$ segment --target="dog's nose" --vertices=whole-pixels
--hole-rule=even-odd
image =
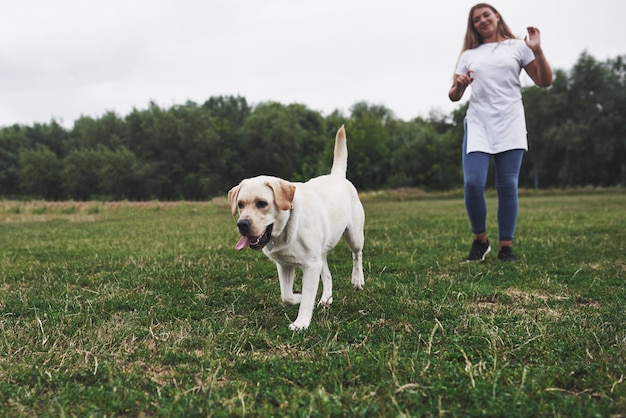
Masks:
[[[240,234],[245,235],[249,233],[250,231],[250,221],[247,219],[242,219],[237,222],[237,226],[239,230]]]

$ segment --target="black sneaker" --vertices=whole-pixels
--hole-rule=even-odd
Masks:
[[[478,239],[473,241],[472,247],[470,253],[467,258],[467,261],[484,261],[485,257],[491,250],[488,239],[484,242]]]
[[[511,247],[507,246],[503,246],[499,251],[498,255],[498,259],[505,262],[513,262],[517,261],[517,257],[513,254]]]

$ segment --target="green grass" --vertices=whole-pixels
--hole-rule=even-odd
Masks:
[[[346,245],[341,243],[328,258],[334,279],[334,303],[330,309],[316,309],[310,329],[296,334],[287,329],[298,308],[281,305],[275,267],[261,252],[233,250],[237,237],[234,220],[223,199],[205,204],[152,202],[144,205],[69,202],[65,204],[0,202],[0,416],[479,416],[624,417],[626,408],[626,194],[619,190],[606,193],[536,195],[529,193],[522,195],[515,250],[521,262],[504,265],[492,254],[485,263],[464,263],[472,239],[461,198],[411,198],[363,195],[366,212],[365,289],[355,293],[350,284],[351,259]],[[491,241],[496,242],[495,198],[489,197]]]

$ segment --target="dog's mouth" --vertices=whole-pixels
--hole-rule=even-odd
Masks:
[[[253,237],[246,235],[242,235],[239,240],[235,246],[236,250],[240,250],[248,247],[254,250],[258,250],[261,249],[267,245],[271,239],[271,235],[273,227],[273,223],[266,228],[263,234],[259,236]]]

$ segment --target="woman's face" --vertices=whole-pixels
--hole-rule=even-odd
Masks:
[[[475,9],[472,14],[472,20],[473,26],[483,42],[488,42],[497,41],[497,29],[499,20],[499,16],[489,7],[484,7]]]

